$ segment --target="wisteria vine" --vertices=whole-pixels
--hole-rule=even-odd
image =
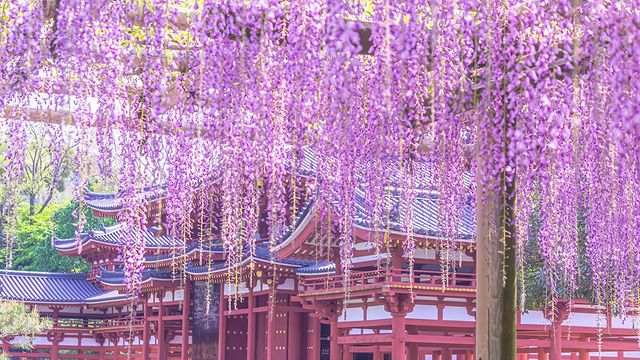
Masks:
[[[400,206],[409,210],[401,224],[408,235],[402,247],[410,257],[415,247],[410,204],[423,193],[437,192],[444,267],[459,231],[461,214],[473,204],[475,179],[485,178],[495,190],[516,189],[519,266],[524,267],[524,242],[537,235],[551,294],[576,285],[581,240],[598,300],[624,312],[640,289],[640,18],[638,1],[433,0],[309,1],[120,0],[76,1],[0,0],[0,98],[2,145],[6,146],[3,174],[7,197],[15,199],[24,164],[24,121],[45,122],[66,131],[75,128],[84,149],[76,152],[76,163],[86,167],[88,146],[99,148],[100,174],[115,177],[126,208],[119,219],[134,228],[145,225],[146,199],[138,191],[148,185],[167,184],[162,208],[167,224],[159,224],[178,240],[198,232],[197,239],[221,240],[232,268],[239,268],[247,245],[252,256],[257,242],[265,239],[272,249],[293,220],[303,197],[312,197],[327,236],[339,249],[343,274],[348,277],[354,246],[356,191],[363,189],[374,229],[383,231],[392,216],[392,197],[401,196]],[[129,287],[134,290],[141,276],[145,242],[133,233],[122,250]],[[220,205],[215,220],[200,208],[216,200]],[[376,249],[383,252],[385,237],[376,236]],[[14,201],[7,201],[3,213],[8,213]],[[319,251],[330,251],[319,238]],[[260,223],[261,213],[266,213],[267,225]],[[77,193],[81,199],[85,177]],[[530,227],[532,217],[541,225]],[[315,160],[308,163],[309,148]]]

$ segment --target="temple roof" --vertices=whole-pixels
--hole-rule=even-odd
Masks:
[[[438,195],[433,192],[425,192],[417,193],[412,203],[412,209],[413,217],[411,220],[413,234],[431,237],[442,237],[443,235],[439,225],[439,212]],[[386,202],[385,207],[390,210],[389,219],[381,220],[383,228],[398,232],[405,232],[405,222],[409,222],[406,218],[408,212],[402,198],[400,191],[393,191]],[[463,209],[461,209],[455,238],[470,240],[475,236],[476,226],[476,221],[470,204]],[[356,225],[371,229],[373,228],[373,212],[367,204],[364,190],[356,189],[356,214],[355,219]]]
[[[152,254],[146,254],[144,257],[145,262],[149,263],[156,262],[161,262],[165,260],[169,260],[183,256],[188,256],[191,254],[202,252],[204,254],[210,253],[213,254],[222,254],[224,250],[222,244],[213,244],[201,243],[196,241],[189,244],[185,250],[184,255],[183,253],[175,254],[170,253]]]
[[[302,268],[308,266],[315,265],[314,261],[299,259],[289,258],[278,260],[270,256],[269,250],[265,243],[255,247],[254,260],[297,268]],[[210,268],[209,265],[197,265],[189,264],[187,272],[191,274],[203,274],[209,272],[215,272],[223,269],[227,269],[229,265],[228,261],[221,261],[213,263]],[[250,251],[248,246],[245,246],[243,250],[243,263],[250,261]]]
[[[120,271],[110,271],[102,269],[99,276],[97,277],[100,282],[106,285],[113,286],[119,286],[125,284],[125,276],[124,272]],[[156,280],[169,281],[173,280],[173,275],[171,271],[143,270],[142,273],[142,283],[151,280]]]
[[[113,226],[103,228],[100,230],[91,230],[80,235],[80,245],[76,238],[72,238],[64,239],[54,238],[54,246],[59,251],[67,251],[75,249],[82,245],[91,242],[95,242],[108,245],[119,245],[123,243],[126,236],[130,236],[128,227],[124,224],[118,224]],[[146,248],[167,248],[173,246],[181,246],[181,242],[168,236],[156,236],[152,230],[135,229],[139,232],[139,236],[143,237]]]
[[[0,270],[0,299],[5,300],[11,300],[34,303],[81,303],[85,304],[113,300],[124,299],[124,296],[116,293],[112,293],[104,292],[94,284],[88,281],[85,273],[74,274],[70,273],[56,273],[2,270]]]
[[[84,199],[87,206],[95,210],[110,212],[116,212],[122,209],[122,202],[119,193],[102,193],[87,191]],[[166,194],[166,185],[160,185],[158,186],[148,186],[140,189],[140,193],[144,194],[146,201],[150,202],[162,199]]]

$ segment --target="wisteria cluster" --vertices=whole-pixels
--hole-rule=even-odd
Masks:
[[[120,220],[138,226],[145,223],[145,200],[138,190],[150,184],[167,183],[163,208],[168,224],[160,224],[179,240],[199,229],[200,238],[221,238],[231,262],[241,260],[245,245],[254,250],[259,233],[274,246],[305,198],[313,195],[314,206],[326,223],[326,241],[339,244],[342,272],[348,277],[353,249],[356,189],[364,189],[375,227],[383,231],[390,216],[389,189],[402,189],[406,231],[405,252],[411,256],[415,247],[410,207],[417,191],[437,191],[444,254],[454,246],[462,214],[475,199],[475,183],[481,182],[516,199],[515,221],[520,255],[528,237],[537,236],[545,263],[545,272],[551,293],[561,286],[575,287],[580,243],[584,241],[595,292],[602,303],[615,303],[620,312],[633,303],[640,285],[640,19],[639,1],[436,0],[432,1],[360,0],[251,1],[193,0],[4,1],[0,1],[0,104],[6,153],[5,181],[19,181],[25,148],[23,122],[42,121],[54,126],[75,127],[85,148],[95,146],[99,150],[101,175],[115,177],[127,208]],[[135,289],[144,252],[142,239],[130,238],[123,251],[129,283]],[[303,169],[308,148],[315,154],[310,172]],[[201,208],[219,206],[215,220]],[[261,212],[268,214],[267,229],[259,221]],[[87,150],[75,152],[78,157],[87,156]],[[529,226],[534,216],[541,226]]]

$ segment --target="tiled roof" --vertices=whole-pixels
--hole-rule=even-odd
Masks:
[[[104,295],[104,292],[94,284],[88,281],[85,274],[29,272],[25,271],[20,271],[0,270],[0,298],[4,300],[11,300],[28,302],[51,303],[85,303],[89,299]]]
[[[335,263],[324,262],[320,262],[314,265],[303,267],[296,269],[296,273],[301,275],[308,274],[320,274],[331,273],[335,272]]]
[[[125,284],[125,276],[124,272],[120,271],[110,271],[102,269],[97,279],[102,283],[108,285],[116,286]],[[173,275],[171,271],[143,270],[142,273],[142,282],[150,280],[173,280]]]
[[[332,273],[335,272],[336,264],[332,262],[322,261],[315,263],[308,266],[298,268],[294,271],[299,275],[322,274]],[[352,264],[357,264],[364,263],[370,261],[381,260],[390,258],[390,255],[387,253],[381,253],[379,254],[374,254],[356,257],[352,258],[351,261]]]
[[[198,242],[193,242],[188,245],[186,249],[185,255],[192,253],[201,251],[204,253],[223,253],[223,245],[219,244],[202,244],[202,245]],[[184,254],[161,253],[163,254],[152,254],[144,256],[145,262],[156,262],[161,261],[172,258],[172,256],[181,256]]]
[[[101,230],[94,230],[81,234],[80,241],[83,244],[92,241],[104,244],[117,245],[124,243],[127,236],[132,236],[131,231],[123,224],[118,224],[113,226],[104,228]],[[137,235],[143,237],[146,248],[164,248],[174,246],[181,246],[181,241],[175,240],[168,236],[155,236],[154,231],[148,230],[136,229]],[[60,251],[76,249],[79,244],[75,238],[64,239],[54,238],[54,244],[55,248]]]
[[[430,192],[420,192],[416,197],[412,203],[413,217],[412,222],[414,234],[433,237],[441,237],[442,233],[438,224],[439,220],[438,198],[437,194]],[[389,209],[389,218],[382,221],[386,228],[388,222],[391,231],[404,232],[405,228],[404,224],[407,213],[405,210],[406,205],[402,204],[402,197],[400,191],[394,191],[386,202],[386,208]],[[462,212],[458,225],[457,239],[471,239],[475,236],[476,222],[470,203]],[[370,208],[366,203],[364,190],[358,189],[356,192],[356,224],[362,227],[372,228],[372,212]]]
[[[254,255],[254,259],[292,267],[301,268],[315,264],[314,261],[290,258],[279,260],[271,257],[267,246],[263,244],[256,246]],[[188,272],[192,274],[203,274],[209,271],[214,272],[219,270],[226,269],[229,265],[229,261],[219,261],[221,262],[216,262],[210,267],[207,265],[188,265]],[[250,260],[249,247],[245,246],[243,253],[243,262],[246,262]]]
[[[112,212],[122,209],[122,204],[119,193],[100,193],[88,191],[85,194],[85,201],[86,205],[95,210],[106,211]],[[166,193],[166,186],[162,185],[163,186],[150,186],[140,189],[140,192],[144,193],[145,197],[147,201],[155,201],[163,198]]]

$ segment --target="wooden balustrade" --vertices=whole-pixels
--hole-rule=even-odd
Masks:
[[[378,287],[385,285],[391,286],[396,285],[405,285],[410,283],[411,274],[408,270],[392,269],[379,269],[381,270],[363,271],[356,271],[352,272],[349,278],[349,285],[350,289],[354,290]],[[454,272],[450,273],[445,277],[442,272],[436,271],[415,269],[413,272],[413,281],[415,285],[438,287],[474,289],[476,285],[475,274],[469,273]],[[344,287],[345,276],[341,274],[332,274],[330,275],[304,276],[300,277],[300,285],[304,292],[308,292],[327,291],[341,289]]]
[[[143,317],[135,317],[132,319],[126,318],[104,319],[94,319],[72,318],[59,318],[57,325],[53,328],[60,329],[78,329],[82,328],[96,330],[103,328],[112,328],[116,327],[127,328],[131,325],[134,326],[143,326]]]

